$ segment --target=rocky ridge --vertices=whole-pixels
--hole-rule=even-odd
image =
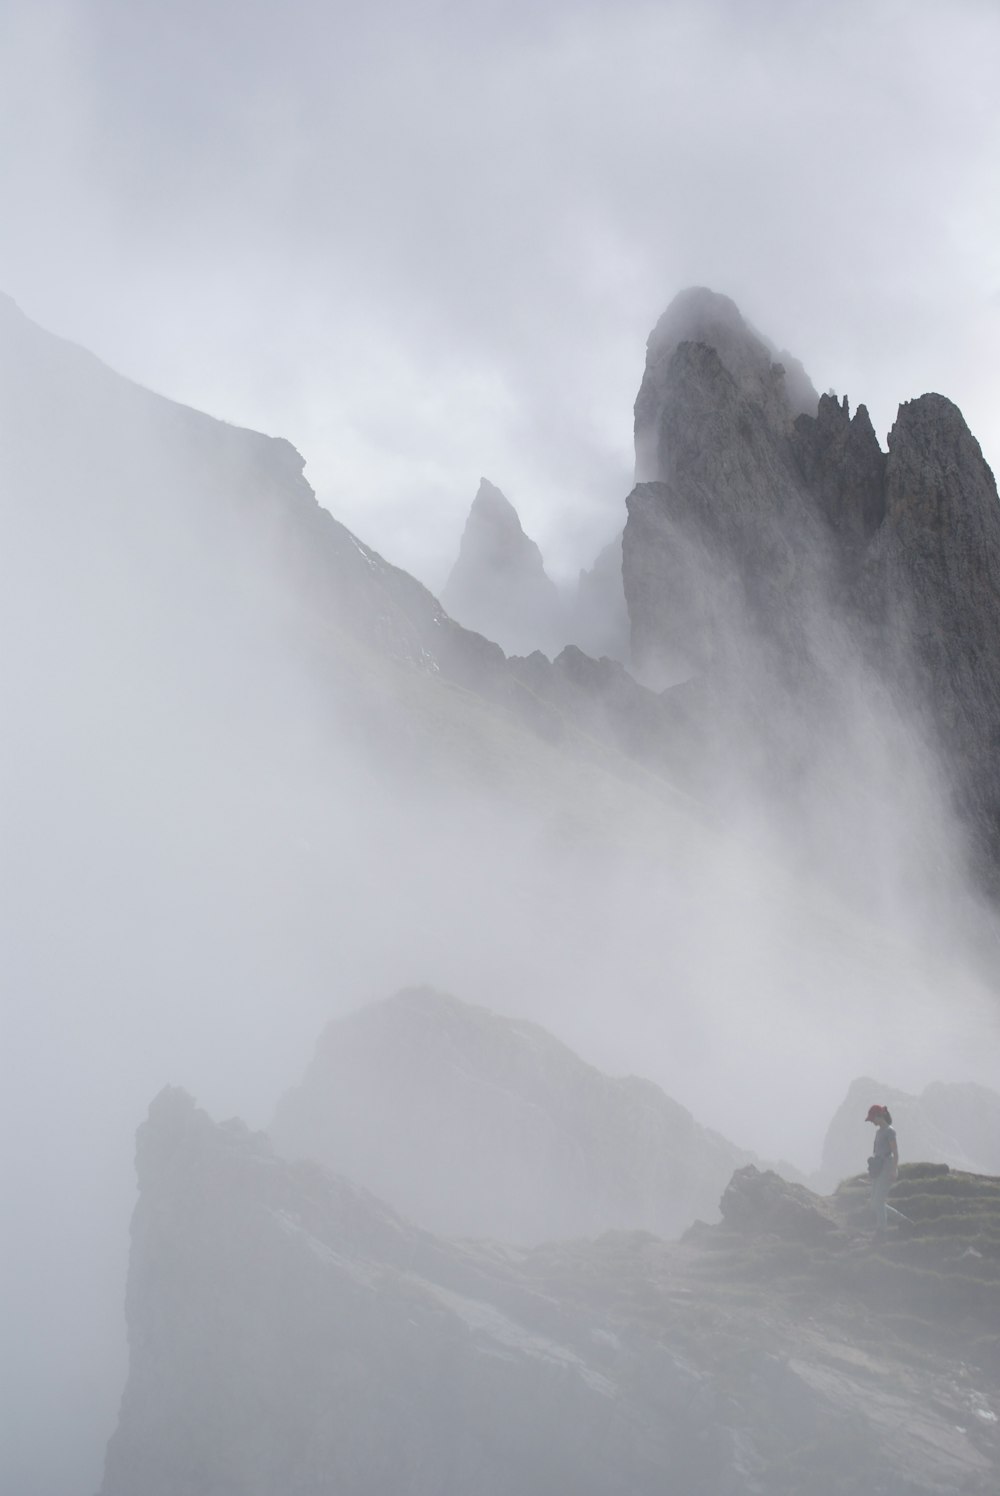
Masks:
[[[261,1493],[460,1493],[661,1493],[665,1486],[690,1496],[882,1493],[886,1496],[987,1496],[1000,1470],[999,1182],[919,1165],[905,1170],[899,1198],[916,1223],[909,1236],[872,1252],[854,1223],[865,1188],[860,1180],[826,1200],[751,1167],[738,1171],[722,1199],[722,1224],[698,1227],[680,1244],[635,1231],[524,1251],[450,1243],[416,1230],[364,1191],[311,1164],[284,1162],[238,1122],[215,1126],[182,1091],[167,1090],[154,1103],[138,1137],[139,1200],[133,1224],[128,1294],[130,1373],[99,1496],[167,1496],[179,1491]]]

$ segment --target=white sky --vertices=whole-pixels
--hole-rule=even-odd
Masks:
[[[0,181],[3,185],[0,285],[30,315],[148,386],[236,422],[291,438],[321,499],[362,537],[435,586],[444,578],[481,473],[505,489],[557,575],[572,574],[620,526],[631,475],[631,414],[649,329],[678,288],[700,282],[733,296],[756,326],[801,358],[816,384],[867,402],[883,439],[899,401],[934,388],[956,400],[994,465],[1000,460],[1000,89],[1000,7],[991,0],[662,1],[386,0],[377,6],[284,0],[4,0],[0,7]]]

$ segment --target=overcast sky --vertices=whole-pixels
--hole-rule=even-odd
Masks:
[[[631,415],[649,329],[678,288],[700,282],[732,295],[760,329],[801,358],[816,384],[867,402],[883,439],[899,401],[933,388],[957,400],[994,466],[1000,458],[1000,181],[1000,7],[992,0],[824,0],[658,0],[454,0],[351,0],[0,0],[0,285],[39,323],[87,346],[127,375],[214,414],[292,439],[322,500],[365,539],[436,586],[450,560],[481,473],[506,490],[558,576],[570,573],[619,527],[631,475]]]

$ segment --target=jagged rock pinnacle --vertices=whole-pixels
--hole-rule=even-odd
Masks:
[[[527,654],[538,648],[550,654],[563,645],[562,608],[558,591],[546,573],[539,547],[523,531],[516,509],[496,486],[482,478],[465,526],[457,560],[440,597],[446,609],[460,623],[498,642],[508,653]]]
[[[761,405],[776,424],[788,425],[797,413],[815,414],[818,396],[799,362],[786,353],[778,354],[773,345],[746,321],[732,299],[701,286],[679,292],[659,319],[648,340],[645,372],[635,405],[636,482],[656,481],[664,477],[663,435],[659,427],[667,397],[665,389],[671,358],[682,343],[695,343],[714,350],[721,364],[743,393]]]

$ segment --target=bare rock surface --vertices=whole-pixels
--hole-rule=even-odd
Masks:
[[[215,1126],[184,1092],[169,1089],[156,1099],[138,1137],[139,1202],[134,1216],[128,1291],[130,1375],[99,1496],[153,1496],[337,1492],[434,1496],[581,1493],[790,1496],[807,1490],[815,1496],[988,1496],[1000,1475],[1000,1230],[1000,1181],[910,1165],[896,1191],[914,1224],[907,1236],[872,1247],[858,1224],[866,1188],[859,1179],[826,1201],[749,1169],[727,1193],[742,1202],[718,1227],[700,1226],[678,1244],[638,1231],[542,1246],[530,1252],[444,1241],[415,1228],[363,1190],[309,1163],[286,1163],[238,1122]]]
[[[952,773],[957,801],[968,823],[976,826],[982,855],[994,869],[1000,861],[1000,732],[1000,508],[994,476],[956,405],[940,395],[928,394],[902,404],[889,437],[885,481],[885,518],[875,533],[865,559],[864,605],[876,631],[885,668],[912,685],[926,706]]]

